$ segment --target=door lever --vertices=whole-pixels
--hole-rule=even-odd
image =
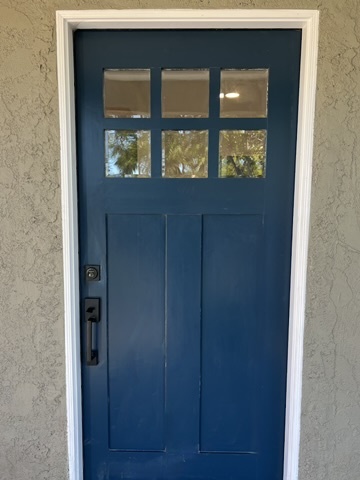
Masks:
[[[85,298],[85,311],[86,333],[86,364],[89,366],[94,366],[98,364],[98,350],[93,348],[93,326],[100,322],[100,298]]]

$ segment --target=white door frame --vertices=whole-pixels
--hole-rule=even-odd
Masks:
[[[73,32],[77,29],[174,29],[183,28],[206,29],[217,28],[240,29],[302,29],[302,41],[299,104],[295,180],[289,325],[285,444],[284,457],[284,480],[297,480],[299,456],[305,301],[311,191],[312,161],[318,41],[319,12],[314,10],[239,10],[235,9],[219,10],[154,10],[141,9],[137,10],[98,10],[56,11],[57,39],[57,53],[60,129],[63,244],[65,321],[65,348],[66,370],[69,473],[69,480],[83,480],[81,384],[79,281],[76,156],[73,47]]]

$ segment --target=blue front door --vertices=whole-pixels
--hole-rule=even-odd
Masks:
[[[290,268],[299,68],[301,33],[295,30],[240,31],[233,30],[144,31],[77,31],[75,38],[81,300],[84,470],[86,480],[282,480],[283,465]]]

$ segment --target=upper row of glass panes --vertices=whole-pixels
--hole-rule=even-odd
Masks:
[[[210,73],[208,69],[163,69],[161,90],[162,118],[209,118],[209,111]],[[237,70],[222,69],[220,73],[220,91],[216,93],[220,102],[220,118],[267,118],[268,76],[268,69]],[[106,118],[151,118],[151,95],[150,91],[151,79],[150,69],[106,69],[104,73],[104,114]]]

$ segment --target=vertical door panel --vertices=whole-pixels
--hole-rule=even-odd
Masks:
[[[201,414],[201,451],[228,452],[249,452],[256,450],[257,420],[257,406],[256,397],[259,393],[259,383],[256,352],[259,347],[260,329],[257,306],[263,293],[261,286],[262,228],[262,216],[216,215],[208,215],[204,217],[203,239],[202,336]]]
[[[200,331],[201,309],[201,243],[202,217],[198,215],[169,215],[167,219],[167,431],[168,435],[166,447],[168,451],[184,451],[184,458],[189,458],[199,451],[199,398],[200,366]]]
[[[165,224],[164,217],[159,215],[111,215],[108,219],[108,340],[109,404],[110,448],[130,450],[164,450],[164,374],[165,308],[164,288],[165,282]]]

